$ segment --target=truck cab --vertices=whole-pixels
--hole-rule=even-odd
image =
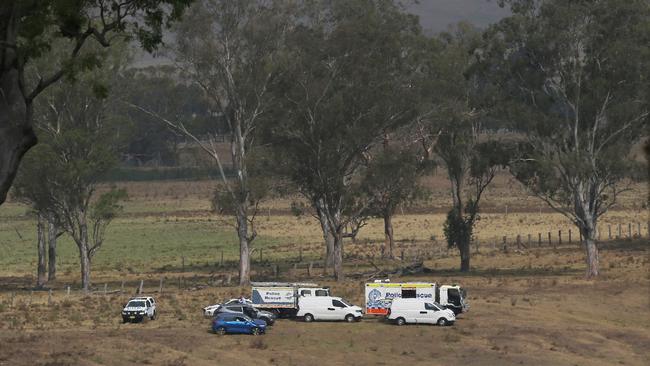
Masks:
[[[469,305],[466,301],[466,290],[458,285],[442,285],[437,288],[436,295],[436,301],[444,305],[448,309],[452,310],[456,314],[458,314],[469,311]]]

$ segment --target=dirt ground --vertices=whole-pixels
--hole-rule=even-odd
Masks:
[[[57,288],[49,300],[47,292],[20,291],[22,279],[17,277],[13,286],[6,277],[0,295],[0,365],[211,365],[244,364],[267,365],[455,365],[646,365],[650,363],[650,260],[647,240],[613,242],[604,244],[601,254],[603,276],[596,281],[583,280],[582,252],[575,245],[505,253],[497,252],[481,253],[474,257],[474,271],[466,275],[455,272],[458,256],[425,261],[427,272],[417,276],[393,277],[393,281],[418,280],[460,284],[468,290],[471,309],[451,327],[413,325],[398,327],[370,317],[353,324],[333,322],[309,323],[285,319],[279,320],[264,336],[233,335],[219,336],[209,333],[210,320],[202,317],[200,308],[215,301],[250,293],[250,289],[234,287],[208,287],[181,291],[171,288],[158,295],[154,285],[147,288],[158,300],[160,315],[157,320],[136,324],[121,324],[120,307],[128,298],[127,294],[101,292],[87,296]],[[308,278],[304,279],[332,286],[332,292],[362,306],[364,277],[351,278],[340,284],[316,276]]]

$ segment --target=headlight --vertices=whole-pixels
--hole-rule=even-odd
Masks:
[[[140,315],[144,315],[146,313],[144,311],[140,311],[139,313]]]

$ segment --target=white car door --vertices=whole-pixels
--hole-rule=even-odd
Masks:
[[[342,302],[338,300],[334,299],[331,305],[334,309],[333,314],[332,319],[335,320],[341,320],[345,319],[345,316],[349,313],[347,305],[346,305]]]
[[[436,322],[437,318],[436,312],[440,311],[434,304],[430,303],[423,303],[418,311],[418,323],[429,324],[433,324]]]
[[[147,317],[148,315],[150,318],[153,314],[153,309],[150,301],[148,300],[146,300],[145,304],[146,308],[145,312]]]

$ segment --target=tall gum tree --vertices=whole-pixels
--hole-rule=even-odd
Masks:
[[[332,263],[336,280],[343,280],[343,241],[346,225],[357,219],[365,204],[355,205],[354,182],[366,162],[368,151],[381,140],[386,133],[412,120],[414,112],[411,102],[415,93],[408,62],[412,53],[412,39],[421,33],[416,18],[409,15],[391,1],[338,0],[334,1],[310,1],[307,10],[289,40],[290,68],[276,91],[284,97],[277,106],[277,123],[272,126],[270,134],[273,147],[277,154],[277,161],[283,164],[284,171],[316,208],[321,220],[323,230],[329,230],[332,240]]]
[[[81,52],[85,44],[93,41],[109,48],[116,35],[137,38],[144,49],[151,50],[162,41],[162,29],[172,21],[178,19],[192,0],[81,0],[77,1],[61,0],[15,0],[0,2],[0,205],[4,202],[21,160],[25,153],[38,142],[32,123],[34,99],[47,88],[65,76],[70,76],[80,70],[99,66],[101,60],[95,55],[87,53],[82,57]],[[32,81],[27,71],[32,62],[48,52],[56,40],[66,40],[68,44],[66,60],[55,70],[37,75]]]
[[[235,217],[235,226],[239,243],[239,282],[242,286],[250,283],[250,264],[251,244],[257,235],[254,224],[260,192],[252,192],[255,184],[251,179],[251,154],[256,148],[256,132],[266,117],[276,97],[268,91],[276,81],[283,62],[282,50],[285,38],[294,23],[292,2],[283,0],[243,0],[239,1],[219,0],[208,0],[197,3],[190,9],[185,20],[176,30],[176,43],[172,48],[172,55],[183,74],[202,89],[215,112],[213,128],[201,134],[193,129],[184,121],[158,115],[167,125],[190,138],[204,150],[214,162],[221,175],[221,188],[220,199],[229,201],[226,205]],[[224,157],[217,143],[223,135],[222,127],[225,123],[227,129],[226,134],[229,138],[231,164],[234,178],[227,178]],[[156,112],[137,107],[152,115]]]
[[[569,218],[578,228],[582,236],[586,262],[586,277],[591,278],[599,275],[599,255],[597,245],[597,222],[616,202],[617,196],[626,189],[625,178],[630,148],[647,134],[650,94],[650,5],[646,0],[562,1],[558,0],[538,1],[513,0],[500,2],[510,6],[514,14],[489,28],[485,36],[486,44],[480,52],[483,75],[502,96],[502,117],[511,123],[512,128],[525,134],[527,140],[520,146],[520,156],[512,164],[513,174],[535,194],[555,210]]]

